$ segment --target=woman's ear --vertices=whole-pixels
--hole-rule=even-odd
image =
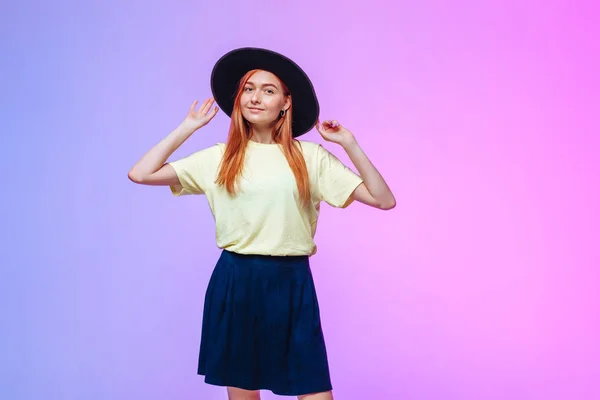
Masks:
[[[285,100],[283,109],[287,111],[290,108],[291,104],[291,95],[287,95]]]

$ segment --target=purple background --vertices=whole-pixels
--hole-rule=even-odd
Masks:
[[[219,252],[214,243],[214,224],[204,197],[173,198],[167,188],[137,186],[127,179],[127,171],[141,155],[178,125],[193,100],[209,97],[209,75],[214,62],[225,52],[240,45],[267,47],[293,57],[312,77],[322,105],[322,119],[337,119],[351,129],[398,197],[396,209],[385,213],[356,203],[345,211],[324,206],[317,237],[320,252],[312,259],[337,399],[545,399],[600,399],[600,333],[599,136],[600,47],[599,8],[594,1],[339,1],[255,2],[27,1],[3,3],[0,11],[2,156],[2,322],[0,398],[10,400],[224,399],[223,389],[205,385],[196,372],[204,290]],[[197,133],[173,156],[177,158],[225,139],[229,121],[223,113]],[[326,147],[348,163],[342,149],[326,142]],[[325,143],[314,130],[302,139]]]

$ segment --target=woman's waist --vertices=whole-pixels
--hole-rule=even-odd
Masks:
[[[280,252],[274,252],[273,254],[261,253],[240,249],[233,250],[232,248],[222,248],[222,257],[239,260],[245,262],[256,262],[266,264],[296,263],[307,262],[311,254],[301,254],[293,253],[287,254]]]

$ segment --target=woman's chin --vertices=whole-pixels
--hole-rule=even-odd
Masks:
[[[245,115],[244,118],[251,124],[258,126],[268,126],[272,125],[273,120],[272,122],[263,116],[257,115]]]

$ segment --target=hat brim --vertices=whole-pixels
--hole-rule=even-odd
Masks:
[[[293,101],[292,129],[293,137],[297,137],[311,130],[316,124],[319,114],[319,104],[312,83],[306,74],[295,62],[280,54],[270,50],[246,47],[233,50],[221,57],[214,66],[211,76],[211,88],[213,96],[222,111],[231,117],[240,79],[250,70],[259,69],[269,71],[275,75],[289,88]]]

